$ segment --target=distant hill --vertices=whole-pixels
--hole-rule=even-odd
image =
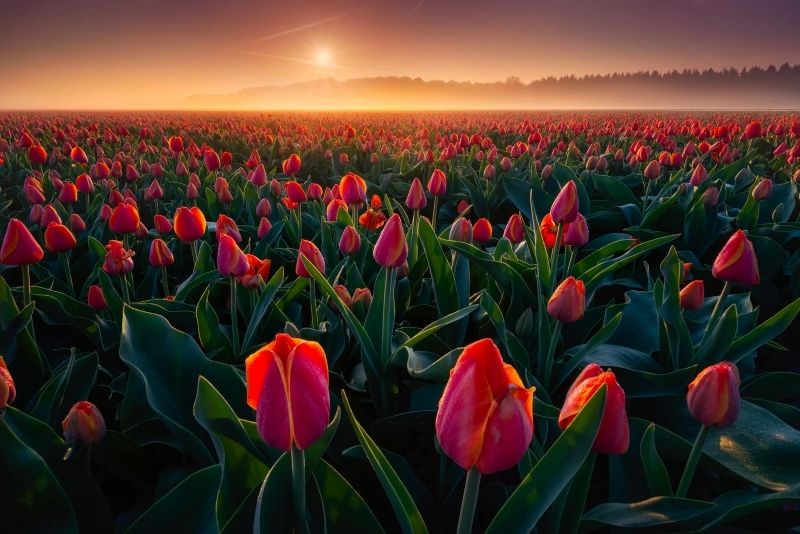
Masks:
[[[653,71],[582,76],[551,77],[524,83],[514,76],[503,82],[484,83],[445,81],[405,77],[378,77],[343,80],[325,79],[292,84],[246,88],[230,94],[190,96],[177,103],[177,107],[188,109],[489,109],[574,109],[578,108],[633,109],[800,109],[800,65],[791,66],[787,63],[781,66],[757,67],[740,70],[733,68],[718,71],[689,69],[664,73]]]

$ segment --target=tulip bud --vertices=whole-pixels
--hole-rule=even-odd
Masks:
[[[349,292],[345,286],[341,284],[337,284],[333,286],[333,290],[339,298],[344,303],[347,308],[352,309],[353,305],[352,298]]]
[[[702,164],[698,164],[694,169],[691,176],[690,180],[690,184],[696,187],[700,185],[707,179],[708,175],[706,168]]]
[[[307,188],[307,192],[308,198],[315,200],[320,200],[323,195],[323,191],[321,185],[317,183],[311,183]]]
[[[541,172],[540,174],[541,178],[543,181],[549,179],[552,174],[553,169],[552,165],[548,164],[543,167]]]
[[[163,198],[163,190],[157,180],[153,180],[148,188],[145,192],[144,197],[146,201],[157,200]]]
[[[704,206],[710,208],[715,207],[718,202],[719,196],[719,190],[717,187],[711,186],[702,194],[702,199]]]
[[[712,426],[725,427],[734,423],[738,417],[740,409],[740,396],[739,389],[740,381],[738,369],[733,362],[724,361],[703,369],[689,385],[687,396],[687,405],[692,417],[705,426]]]
[[[405,202],[408,208],[414,210],[421,210],[425,208],[427,204],[427,200],[421,183],[418,178],[414,178],[408,192]]]
[[[574,322],[583,317],[585,306],[585,287],[583,282],[570,276],[559,284],[553,293],[547,304],[547,310],[550,315],[561,322],[569,323]]]
[[[713,264],[712,271],[713,276],[720,280],[743,285],[754,286],[760,284],[759,266],[753,245],[742,230],[738,230],[729,239],[717,256]]]
[[[260,219],[259,225],[257,231],[257,235],[259,239],[264,239],[268,235],[272,228],[270,221],[265,216]]]
[[[41,204],[34,204],[31,208],[28,218],[29,222],[39,225],[41,220],[44,213],[44,209]]]
[[[445,194],[447,186],[447,178],[445,174],[442,170],[437,168],[433,172],[430,178],[427,186],[429,191],[435,196],[440,196]]]
[[[271,204],[267,198],[262,198],[258,203],[256,207],[256,215],[259,217],[269,217],[272,211]]]
[[[216,233],[217,241],[219,241],[222,234],[227,235],[234,239],[235,243],[240,243],[242,240],[241,234],[235,221],[229,217],[223,214],[220,214],[216,223],[215,229]]]
[[[762,179],[753,187],[751,193],[754,199],[759,201],[768,199],[771,196],[773,183],[771,179]]]
[[[514,244],[521,243],[524,239],[524,222],[521,216],[517,213],[514,213],[509,219],[502,236],[504,237]]]
[[[581,372],[569,389],[558,419],[558,425],[562,430],[567,428],[584,406],[604,384],[607,388],[605,406],[599,429],[592,448],[594,451],[606,454],[624,454],[629,448],[629,431],[625,403],[625,393],[617,381],[613,372],[609,370],[605,372],[595,363],[591,363]]]
[[[184,242],[191,242],[202,238],[206,230],[206,220],[204,215],[201,210],[197,207],[188,208],[184,207],[179,207],[175,214],[174,221],[174,230],[177,236]]]
[[[483,244],[487,243],[491,238],[493,233],[493,229],[491,224],[487,218],[481,218],[474,224],[473,229],[473,240],[478,243]]]
[[[172,265],[174,262],[174,257],[167,244],[162,239],[154,239],[151,244],[149,255],[149,262],[152,266],[159,267],[164,267]]]
[[[245,364],[248,404],[256,409],[256,420],[259,433],[267,445],[287,452],[294,446],[302,450],[307,448],[320,438],[325,431],[330,415],[329,373],[325,352],[318,343],[292,337],[280,332],[274,340],[247,358]]]
[[[74,249],[77,243],[75,237],[69,229],[62,224],[54,223],[48,226],[44,233],[45,246],[47,250],[57,253],[62,253]]]
[[[78,191],[75,185],[70,182],[66,182],[62,186],[58,196],[58,200],[63,204],[67,205],[76,203],[77,201]]]
[[[138,228],[140,220],[138,211],[136,207],[127,203],[120,203],[113,211],[109,220],[109,228],[116,233],[135,233]]]
[[[561,190],[555,199],[551,207],[550,214],[554,222],[559,223],[570,223],[577,219],[579,203],[576,186],[574,181],[569,181]]]
[[[297,174],[300,170],[301,166],[301,159],[299,155],[292,153],[290,157],[283,161],[282,166],[283,173],[288,176],[293,176]]]
[[[97,444],[103,437],[106,431],[105,423],[102,415],[95,405],[87,401],[79,401],[72,407],[62,423],[62,428],[65,441],[74,443],[77,447],[84,448]]]
[[[101,311],[107,307],[107,303],[104,297],[102,289],[99,285],[94,284],[89,287],[87,295],[87,303],[97,312]]]
[[[324,258],[321,252],[313,242],[303,239],[300,244],[298,255],[295,267],[295,271],[297,276],[305,278],[310,278],[310,275],[301,258],[305,257],[319,272],[324,274],[326,267]]]
[[[82,218],[76,213],[72,213],[68,220],[69,226],[73,233],[80,233],[84,231],[86,227],[86,225]]]
[[[218,154],[212,149],[207,149],[203,154],[203,160],[206,167],[208,171],[212,172],[217,170],[221,167],[221,162]]]
[[[703,280],[694,280],[686,285],[680,292],[680,306],[685,309],[692,311],[699,309],[704,304],[704,284]]]
[[[71,149],[70,154],[70,158],[74,163],[83,164],[88,164],[88,158],[85,151],[80,147],[76,146]]]
[[[154,227],[157,233],[163,235],[169,234],[172,230],[172,224],[169,219],[162,215],[158,214],[154,216]]]
[[[588,241],[589,235],[588,225],[586,220],[579,212],[574,222],[566,224],[563,234],[563,244],[566,246],[580,247],[585,245]]]
[[[473,233],[473,227],[469,220],[462,217],[456,220],[452,225],[450,229],[449,236],[450,240],[466,242],[468,243],[472,241]]]
[[[355,254],[360,250],[361,244],[360,235],[353,226],[347,225],[343,232],[339,242],[339,248],[341,252],[347,255]]]
[[[246,256],[241,250],[234,239],[226,234],[218,234],[219,243],[217,253],[217,270],[223,276],[241,276],[247,273],[249,266]]]
[[[358,206],[366,202],[366,182],[358,175],[349,171],[340,181],[339,186],[339,190],[342,200],[349,206]]]
[[[500,166],[502,171],[507,172],[511,170],[512,166],[512,162],[510,158],[506,156],[501,159]]]
[[[170,150],[175,153],[179,153],[184,151],[184,146],[183,139],[178,136],[173,136],[169,138],[168,143]]]
[[[493,180],[496,176],[496,170],[494,166],[495,165],[487,165],[484,170],[483,175],[484,179],[489,180]]]
[[[0,251],[0,264],[9,265],[22,265],[38,263],[43,258],[44,252],[33,236],[24,224],[19,219],[13,218],[9,220]]]
[[[47,159],[47,153],[42,145],[36,144],[37,145],[30,146],[27,153],[30,163],[34,165],[42,165],[46,163]]]
[[[444,453],[465,470],[476,468],[482,475],[506,470],[517,464],[525,454],[533,436],[533,400],[535,388],[525,388],[519,376],[513,367],[504,363],[497,346],[488,337],[468,345],[460,355],[451,373],[439,403],[435,424],[437,438]]]
[[[9,404],[13,402],[16,396],[16,390],[14,381],[6,364],[4,358],[0,355],[0,411],[5,409]]]
[[[386,268],[399,267],[406,261],[408,250],[405,233],[402,225],[402,221],[396,212],[389,219],[382,230],[380,234],[373,250],[373,257],[378,264]]]
[[[657,160],[651,160],[645,168],[643,172],[645,178],[649,180],[653,180],[659,178],[661,174],[661,166]]]
[[[373,296],[369,288],[357,288],[354,292],[352,298],[353,308],[358,310],[360,305],[365,314],[369,309],[373,300]]]

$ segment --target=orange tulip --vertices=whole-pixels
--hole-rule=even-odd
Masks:
[[[175,153],[179,153],[184,151],[184,146],[183,139],[178,136],[171,136],[168,141],[168,144],[171,151]]]
[[[39,262],[43,258],[44,252],[33,236],[24,224],[19,219],[13,218],[9,220],[0,251],[0,263],[7,265],[25,265]]]
[[[559,321],[567,323],[575,322],[584,316],[585,304],[585,287],[582,281],[570,276],[559,284],[553,293],[547,304],[547,310],[550,315]]]
[[[287,195],[290,200],[295,203],[302,203],[307,201],[307,195],[302,186],[296,181],[292,180],[287,182],[284,187]]]
[[[361,241],[359,233],[352,226],[348,225],[343,232],[339,242],[339,248],[342,253],[349,255],[357,253],[360,249],[361,245]]]
[[[62,224],[54,223],[48,226],[44,233],[45,246],[50,252],[61,253],[74,249],[77,243],[76,239],[71,230]]]
[[[216,223],[216,233],[217,241],[219,241],[221,235],[227,235],[234,239],[239,244],[242,240],[241,234],[235,221],[231,218],[223,214],[220,214]]]
[[[433,172],[428,182],[428,188],[429,192],[435,196],[440,196],[445,194],[447,186],[447,178],[445,174],[442,170],[437,168]]]
[[[681,290],[679,295],[680,299],[680,306],[685,309],[690,310],[697,310],[704,304],[704,284],[703,280],[694,280],[689,283]]]
[[[283,161],[282,166],[283,173],[288,176],[292,176],[297,174],[300,170],[301,166],[301,159],[299,155],[292,153],[290,157]]]
[[[687,396],[687,403],[689,411],[693,417],[703,425],[723,427],[733,424],[738,417],[740,409],[740,396],[739,391],[740,379],[738,369],[734,363],[723,360],[723,362],[710,366],[701,371],[689,385]]]
[[[533,435],[533,400],[535,388],[525,388],[519,376],[512,366],[504,363],[496,345],[488,337],[468,345],[459,357],[451,373],[439,403],[435,424],[437,438],[443,451],[466,471],[474,467],[483,475],[505,470],[517,464],[526,452]]]
[[[109,220],[109,228],[116,233],[135,233],[138,228],[140,221],[139,213],[136,207],[127,203],[120,203],[113,211]]]
[[[348,206],[357,206],[366,202],[366,194],[367,188],[366,183],[362,177],[349,171],[340,181],[339,186],[339,191],[342,199]]]
[[[524,239],[524,223],[522,217],[518,213],[514,213],[509,219],[502,236],[504,237],[514,244],[521,243]]]
[[[167,244],[161,239],[154,239],[151,244],[149,255],[149,262],[152,266],[159,267],[164,267],[172,265],[174,262],[174,257]]]
[[[475,222],[473,229],[473,238],[475,242],[483,244],[488,242],[491,238],[493,233],[493,228],[489,220],[485,218],[482,218]]]
[[[303,451],[320,438],[325,431],[330,415],[330,405],[328,365],[324,350],[318,343],[295,338],[280,332],[274,340],[247,358],[245,362],[248,404],[256,410],[257,427],[262,438],[269,446],[288,452],[293,445]]]
[[[80,147],[76,146],[71,149],[70,154],[70,159],[74,162],[80,164],[84,164],[88,163],[88,158],[85,151]]]
[[[252,254],[245,254],[249,266],[247,273],[241,276],[237,277],[237,281],[244,287],[250,289],[259,288],[262,282],[268,279],[271,266],[271,260],[267,259],[263,259],[263,260]]]
[[[371,207],[359,216],[359,224],[369,230],[376,230],[382,227],[386,221],[386,217],[381,209],[376,209]]]
[[[557,232],[557,226],[549,213],[541,220],[540,229],[546,248],[551,249],[555,247],[556,236]]]
[[[202,238],[206,230],[206,220],[202,211],[197,207],[188,208],[184,207],[179,207],[174,218],[174,229],[177,236],[184,242],[191,242]]]

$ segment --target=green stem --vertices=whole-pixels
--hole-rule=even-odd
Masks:
[[[437,223],[438,201],[438,196],[435,195],[433,200],[432,217],[432,227],[435,233],[438,235],[437,228]]]
[[[676,493],[676,497],[685,498],[694,475],[708,431],[710,427],[703,425],[700,430],[694,443],[678,486]]]
[[[164,293],[164,295],[166,298],[169,294],[169,287],[166,266],[162,266],[161,269],[161,274]]]
[[[27,307],[31,302],[31,290],[30,269],[30,265],[24,264],[20,266],[22,270],[23,290],[23,299],[24,307]]]
[[[544,368],[541,376],[543,387],[549,387],[554,361],[554,354],[556,349],[562,326],[562,321],[557,321],[553,329],[550,343],[544,364]]]
[[[235,278],[232,274],[230,277],[230,285],[231,317],[232,339],[234,358],[238,358],[239,354],[239,342],[238,319],[237,294],[236,282]]]
[[[305,500],[306,496],[305,487],[305,459],[304,452],[292,444],[290,452],[292,472],[292,500],[295,524],[295,533],[299,534],[303,534],[307,532],[305,517],[306,507]]]
[[[317,306],[316,289],[316,282],[312,277],[310,280],[310,305],[311,313],[312,329],[319,329],[319,319]]]
[[[571,275],[574,265],[577,254],[577,247],[569,247],[569,255],[566,268],[563,274],[565,278]]]
[[[553,249],[551,259],[551,280],[550,293],[551,295],[556,285],[556,280],[557,278],[556,273],[557,261],[559,254],[559,250],[561,246],[563,235],[563,223],[558,223],[557,227],[556,238]]]
[[[189,245],[190,245],[190,247],[193,263],[193,270],[197,262],[198,254],[196,243],[196,241],[191,241]]]
[[[457,530],[457,534],[471,534],[473,529],[473,522],[479,489],[481,476],[480,472],[474,467],[467,471],[465,487],[460,512]]]
[[[302,234],[302,203],[298,203],[297,205],[297,209],[298,231],[298,236],[301,241],[303,239]]]
[[[128,287],[126,275],[120,275],[120,284],[122,289],[123,295],[123,300],[126,304],[130,304],[129,288]]]
[[[70,265],[69,260],[67,253],[59,253],[59,259],[61,264],[65,279],[70,294],[73,298],[75,295],[74,285],[72,278]]]
[[[724,303],[729,295],[732,287],[732,282],[726,281],[711,314],[699,346],[703,346],[708,336],[712,331],[724,307]]]
[[[409,265],[413,266],[416,261],[418,252],[419,228],[419,221],[420,217],[419,210],[414,210],[412,222],[413,230],[412,235],[413,237],[411,245],[410,256],[410,261]]]
[[[388,363],[391,357],[391,341],[394,324],[394,287],[395,283],[396,269],[389,267],[387,270],[384,285],[381,336],[381,363],[384,368],[389,368]],[[393,378],[382,381],[381,388],[381,395],[384,415],[388,416],[393,412],[395,383]]]
[[[649,196],[650,192],[650,188],[653,181],[653,180],[645,178],[647,180],[647,184],[645,190],[645,194],[643,200],[642,214],[646,213],[647,200]]]

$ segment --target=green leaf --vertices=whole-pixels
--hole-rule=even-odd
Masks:
[[[238,414],[252,413],[246,404],[244,382],[239,372],[229,365],[208,360],[200,348],[190,336],[171,327],[163,317],[126,306],[123,312],[120,358],[132,368],[144,382],[148,403],[162,418],[175,435],[201,464],[208,465],[212,460],[204,441],[207,434],[195,419],[193,412],[198,376],[204,376],[220,391]]]
[[[401,349],[408,347],[412,347],[438,331],[444,327],[461,319],[469,316],[474,310],[478,308],[478,304],[474,304],[465,307],[441,318],[427,325],[422,329],[400,345],[394,352],[393,359]]]
[[[377,445],[364,430],[355,418],[346,393],[342,390],[342,398],[345,408],[357,437],[363,448],[395,512],[397,518],[404,533],[423,533],[428,531],[423,519],[407,488],[403,484],[396,472]]]
[[[683,521],[690,519],[714,507],[712,503],[696,500],[672,497],[655,497],[643,501],[632,503],[605,503],[586,512],[581,523],[582,529],[587,530],[607,525],[625,528],[640,528],[660,526]]]
[[[655,424],[650,424],[643,435],[640,447],[640,457],[643,464],[648,485],[652,493],[656,496],[673,496],[668,471],[656,448],[655,439]]]
[[[149,508],[126,530],[124,534],[151,534],[155,532],[185,532],[214,534],[220,531],[217,527],[215,502],[221,474],[221,468],[218,464],[198,470],[187,477]]]
[[[200,341],[207,354],[212,355],[217,359],[227,362],[232,362],[233,358],[231,342],[222,330],[217,313],[208,301],[210,290],[210,286],[204,290],[195,308],[195,313],[197,325],[197,330]]]
[[[98,357],[95,352],[78,358],[74,354],[59,367],[30,403],[27,409],[28,414],[47,423],[54,428],[60,423],[74,404],[79,401],[87,399],[95,383],[98,366]]]
[[[578,472],[590,452],[599,428],[604,410],[607,389],[603,387],[597,391],[572,422],[519,485],[496,515],[487,530],[487,534],[495,534],[509,532],[528,532],[533,530],[541,517]]]
[[[555,384],[554,389],[561,385],[578,367],[585,358],[598,346],[605,343],[616,330],[622,319],[622,312],[618,313],[603,325],[592,337],[586,344],[569,349],[566,353],[573,355],[563,367],[559,373]]]
[[[439,316],[443,317],[458,310],[459,306],[459,300],[455,277],[437,236],[427,219],[422,218],[419,222],[419,230],[420,238],[427,260],[433,284]]]
[[[322,459],[315,469],[313,474],[322,495],[327,522],[326,527],[330,534],[340,533],[345,534],[362,534],[382,533],[384,530],[367,504],[358,493],[339,472]]]
[[[704,343],[699,349],[694,360],[703,368],[722,360],[722,356],[731,345],[736,336],[738,328],[738,316],[737,309],[735,304],[731,304],[724,312]]]
[[[246,353],[251,347],[254,337],[262,323],[262,321],[274,298],[283,283],[284,273],[282,266],[271,278],[264,288],[259,298],[252,316],[248,324],[242,343],[242,352]]]
[[[800,297],[743,336],[735,340],[729,348],[724,358],[734,362],[738,362],[751,353],[776,337],[788,327],[800,312]]]

